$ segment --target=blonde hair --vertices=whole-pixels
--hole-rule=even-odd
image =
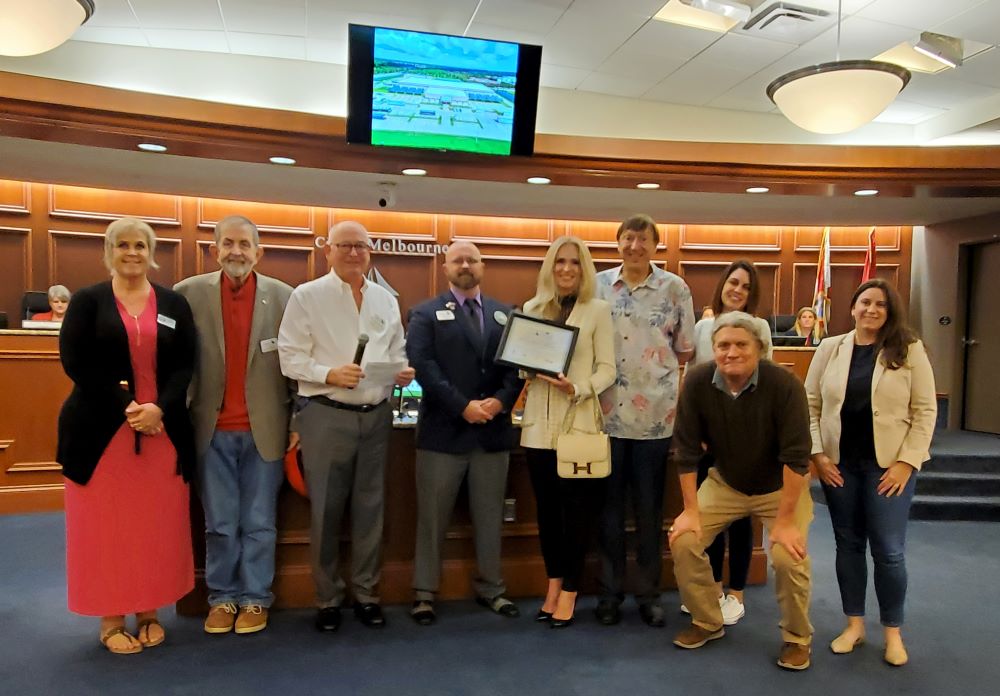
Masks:
[[[577,302],[585,303],[594,298],[596,285],[596,271],[592,257],[585,243],[577,237],[568,235],[556,238],[547,252],[539,272],[535,296],[525,304],[525,313],[551,319],[559,316],[560,304],[555,284],[554,273],[556,258],[562,247],[571,244],[577,246],[581,272],[580,284],[577,293]]]
[[[119,236],[126,232],[137,231],[144,236],[149,252],[149,266],[153,269],[159,268],[155,261],[156,240],[154,231],[149,224],[136,218],[124,217],[110,223],[105,233],[104,246],[104,264],[109,271],[113,271],[112,259],[114,249],[117,243]]]
[[[797,311],[793,328],[798,336],[803,336],[800,320],[802,314],[807,311],[813,314],[814,318],[814,324],[810,334],[815,345],[823,338],[823,333],[817,316],[814,308],[810,306],[804,306]]]

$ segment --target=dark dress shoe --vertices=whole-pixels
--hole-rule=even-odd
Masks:
[[[665,626],[665,617],[663,608],[658,604],[647,603],[640,605],[639,610],[640,616],[645,623],[650,627],[661,628]]]
[[[432,602],[425,600],[414,602],[410,614],[411,618],[419,625],[424,626],[428,626],[434,624],[436,620],[436,616]]]
[[[502,596],[498,596],[491,599],[480,597],[476,597],[476,603],[491,610],[495,613],[508,618],[514,618],[520,615],[518,607],[510,600]]]
[[[552,617],[552,613],[539,609],[535,617],[535,622],[545,622],[550,621]]]
[[[315,621],[315,625],[316,629],[322,632],[333,632],[337,631],[341,623],[341,612],[339,607],[325,607],[318,610]]]
[[[571,616],[570,618],[566,619],[559,619],[553,616],[548,622],[550,629],[560,629],[567,628],[574,623],[575,618]]]
[[[373,603],[354,604],[354,614],[364,625],[370,628],[380,628],[384,627],[386,622],[381,609],[380,605]]]
[[[618,603],[610,600],[600,600],[595,610],[595,615],[599,623],[606,626],[618,624],[622,618],[622,613]]]

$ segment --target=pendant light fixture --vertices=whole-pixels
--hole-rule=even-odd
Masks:
[[[90,19],[95,10],[94,0],[0,0],[0,55],[11,56],[29,56],[46,52],[66,42],[80,26]]]
[[[840,42],[842,18],[842,0],[838,0],[837,53],[835,61],[794,70],[774,80],[767,88],[767,95],[790,121],[808,131],[823,134],[839,134],[854,130],[870,122],[886,109],[910,80],[911,73],[906,69],[892,63],[870,60],[840,60]]]

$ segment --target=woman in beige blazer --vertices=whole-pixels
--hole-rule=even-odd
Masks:
[[[922,344],[906,323],[903,305],[895,288],[879,278],[861,284],[850,302],[856,329],[844,335],[824,339],[813,358],[806,381],[813,445],[811,458],[825,491],[836,540],[836,567],[847,627],[830,645],[835,654],[851,653],[865,638],[864,613],[867,582],[866,544],[871,546],[876,591],[885,638],[885,661],[898,667],[909,660],[900,634],[907,581],[904,555],[906,526],[915,485],[914,474],[927,459],[936,416],[936,397],[933,372]]]
[[[568,374],[554,378],[539,374],[528,383],[522,427],[521,444],[525,449],[536,500],[539,535],[548,581],[546,600],[535,619],[548,622],[553,629],[571,625],[588,541],[603,503],[604,479],[559,479],[556,469],[556,440],[570,405],[576,404],[573,427],[581,432],[600,430],[591,401],[615,381],[614,331],[608,302],[595,298],[595,267],[586,245],[577,237],[565,236],[557,239],[547,252],[539,274],[536,295],[523,307],[526,314],[560,322],[580,328]]]

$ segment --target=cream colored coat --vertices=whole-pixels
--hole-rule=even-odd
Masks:
[[[923,345],[919,340],[909,346],[906,363],[896,371],[887,369],[879,352],[873,372],[871,393],[875,452],[879,467],[887,468],[898,461],[906,462],[918,470],[929,457],[929,450],[937,413],[934,375]],[[843,335],[827,338],[821,342],[811,362],[805,384],[809,406],[813,454],[824,453],[837,463],[840,455],[841,415],[855,339],[855,331]]]
[[[566,377],[574,384],[577,390],[577,397],[573,399],[543,380],[535,378],[528,384],[525,408],[521,426],[521,446],[542,449],[555,449],[557,435],[561,430],[564,418],[573,400],[578,402],[572,428],[577,430],[593,432],[600,429],[595,417],[592,399],[610,386],[616,378],[616,362],[614,348],[614,331],[609,304],[597,298],[585,303],[577,303],[567,319],[567,324],[580,329],[574,351]],[[537,315],[530,301],[525,307],[525,314]]]

